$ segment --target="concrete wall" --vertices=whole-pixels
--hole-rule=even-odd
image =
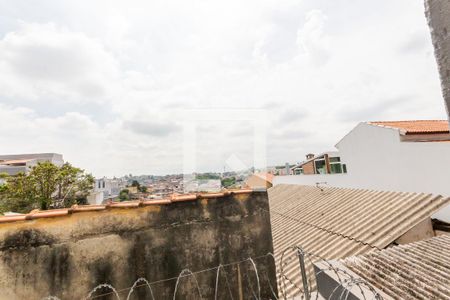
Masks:
[[[441,80],[441,84],[448,115],[450,121],[450,1],[446,0],[425,0],[425,9],[430,29],[439,71]]]
[[[141,276],[152,282],[163,279],[177,277],[185,267],[195,271],[273,252],[267,196],[267,192],[255,192],[250,194],[242,194],[217,198],[125,209],[115,208],[102,211],[73,213],[67,216],[10,223],[0,225],[0,299],[40,299],[49,295],[55,295],[62,299],[84,299],[92,288],[102,283],[111,283],[117,290],[129,287]],[[252,299],[257,290],[256,277],[252,271],[252,265],[248,262],[239,265],[225,268],[233,298],[238,299],[241,290],[243,299]],[[256,259],[261,283],[261,299],[268,299],[272,295],[268,279],[276,290],[275,267],[272,258]],[[204,299],[214,299],[216,270],[199,273],[197,277]],[[155,299],[172,299],[176,279],[152,285]],[[181,281],[177,299],[199,299],[192,279],[185,278]],[[230,299],[225,278],[222,274],[219,286],[219,299]],[[151,299],[148,289],[141,286],[131,299]],[[128,290],[119,295],[125,300]],[[110,296],[102,299],[116,299]],[[108,290],[100,290],[98,294]]]
[[[400,142],[400,136],[398,130],[369,125],[362,122],[341,140],[338,145],[341,161],[347,165],[347,174],[313,175],[279,176],[274,178],[274,185],[284,183],[313,185],[317,182],[327,182],[329,186],[378,190],[400,191],[439,194],[445,196],[450,196],[450,142]],[[435,215],[443,220],[450,221],[450,207]]]

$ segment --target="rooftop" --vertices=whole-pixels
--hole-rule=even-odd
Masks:
[[[449,122],[446,120],[409,120],[407,121],[384,121],[368,122],[368,124],[401,130],[405,135],[412,134],[436,134],[449,133]]]
[[[0,160],[0,165],[19,164],[24,164],[28,162],[34,160],[32,159],[17,159],[15,160]]]
[[[389,248],[385,250],[375,251],[362,255],[347,258],[340,261],[346,267],[368,282],[388,295],[396,299],[450,299],[450,235],[443,235],[441,236],[413,243]]]
[[[325,259],[337,259],[369,252],[374,249],[382,249],[388,246],[412,228],[446,205],[450,204],[450,198],[426,194],[364,190],[328,187],[318,188],[314,186],[288,185],[282,184],[268,190],[271,215],[272,231],[274,247],[274,254],[277,261],[281,259],[283,252],[290,247],[296,245]],[[284,274],[298,286],[302,287],[296,253],[292,252],[284,255],[284,260],[293,262],[284,266]],[[295,286],[290,286],[287,291],[288,298],[300,292]]]

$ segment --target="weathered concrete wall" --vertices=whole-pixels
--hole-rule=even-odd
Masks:
[[[436,57],[440,74],[442,89],[448,115],[450,121],[450,1],[446,0],[425,0],[425,9],[430,29]]]
[[[261,256],[273,251],[267,193],[263,191],[217,198],[125,209],[114,208],[102,211],[73,213],[67,216],[18,222],[0,225],[0,299],[40,299],[52,294],[62,299],[84,299],[92,288],[102,283],[110,283],[117,289],[129,288],[138,277],[144,277],[150,282],[176,277],[185,268],[196,271],[248,258]],[[225,267],[227,278],[222,274],[219,283],[219,299],[229,299],[229,289],[233,294],[233,298],[251,299],[257,291],[257,285],[250,261],[239,265]],[[276,290],[275,267],[272,259],[261,258],[256,261],[261,283],[261,299],[272,299],[271,285]],[[214,299],[216,270],[212,270],[196,275],[204,299]],[[176,279],[151,285],[155,299],[172,299]],[[199,299],[193,279],[182,278],[176,299]],[[145,286],[138,288],[132,299],[151,299],[149,290]],[[120,293],[121,300],[126,298],[129,289]],[[96,295],[109,291],[105,289],[99,291]],[[111,295],[101,299],[115,299]],[[228,280],[231,289],[226,288]]]

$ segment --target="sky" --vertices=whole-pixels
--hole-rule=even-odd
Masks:
[[[54,152],[63,154],[65,160],[97,176],[182,173],[188,161],[196,172],[232,170],[257,164],[255,157],[263,157],[264,163],[271,165],[303,161],[306,153],[317,153],[333,150],[336,143],[360,122],[378,120],[446,119],[436,63],[422,0],[382,0],[376,1],[324,0],[133,1],[48,1],[0,0],[0,150],[2,154]]]

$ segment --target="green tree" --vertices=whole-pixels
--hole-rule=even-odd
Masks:
[[[229,187],[235,185],[236,181],[236,178],[234,177],[227,177],[229,178],[225,178],[221,180],[221,183],[223,187]]]
[[[0,212],[11,211],[23,213],[29,212],[33,209],[38,208],[37,202],[35,200],[35,193],[36,195],[35,187],[24,173],[20,173],[15,176],[9,176],[5,177],[6,183],[2,185],[0,196]]]
[[[137,180],[133,180],[131,186],[133,187],[137,187],[139,189],[140,188],[140,184]]]
[[[67,207],[76,204],[87,204],[87,197],[92,189],[95,181],[94,177],[90,174],[86,174],[82,169],[74,167],[69,163],[65,163],[59,170],[58,175],[57,190],[58,194],[59,206]]]
[[[129,200],[130,196],[129,198],[129,191],[128,189],[124,189],[120,191],[119,195],[119,199],[120,201],[124,201]]]
[[[33,166],[30,172],[25,181],[30,187],[34,188],[34,198],[39,202],[40,209],[44,210],[48,209],[52,202],[52,195],[54,194],[58,184],[60,172],[60,168],[53,164],[49,162],[43,162],[36,165],[37,166]]]
[[[14,176],[8,176],[4,177],[5,182],[0,189],[0,211],[10,211],[26,213],[35,208],[39,208],[45,210],[51,207],[66,207],[76,203],[82,204],[86,203],[86,199],[93,187],[94,179],[91,174],[86,174],[83,169],[76,168],[67,163],[60,167],[58,167],[49,162],[41,162],[31,168],[29,174],[21,173]]]
[[[137,189],[142,193],[146,193],[148,189],[147,190],[147,186],[141,186]]]

